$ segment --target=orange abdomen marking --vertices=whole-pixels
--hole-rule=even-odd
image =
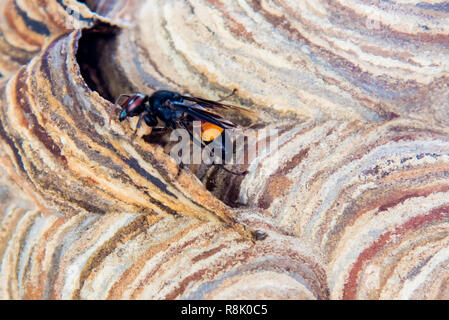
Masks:
[[[223,130],[222,128],[211,123],[207,122],[202,122],[201,127],[201,136],[202,140],[208,142],[212,141],[222,134]]]

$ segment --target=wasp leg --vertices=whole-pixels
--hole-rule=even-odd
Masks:
[[[157,119],[153,116],[151,116],[148,112],[144,112],[144,114],[143,118],[148,126],[153,128],[156,127],[157,123],[158,123]]]
[[[221,166],[222,169],[227,172],[234,175],[238,175],[242,176],[247,174],[250,172],[246,170],[242,172],[231,171],[233,170],[228,169],[222,164],[216,164],[220,166]]]
[[[152,133],[155,132],[163,132],[168,130],[170,128],[164,127],[152,127]]]
[[[181,121],[183,120],[177,122],[177,123],[179,126],[187,131],[192,139],[193,143],[195,143],[200,144],[203,149],[206,145],[201,141],[203,140],[199,141],[195,138],[191,131],[187,129],[187,126]],[[185,167],[183,162],[181,162],[178,169],[178,174],[177,172],[176,178],[178,178],[182,170]]]
[[[225,171],[234,175],[244,175],[248,174],[248,171],[246,170],[242,172],[236,172],[226,168],[224,165],[225,164],[218,164]],[[222,159],[224,163],[226,160],[226,138],[224,134],[223,133],[222,146]]]
[[[137,134],[138,129],[141,127],[142,120],[145,119],[143,118],[149,114],[145,111],[144,112],[140,114],[138,122],[135,130],[134,135],[138,135]]]
[[[198,141],[200,140],[196,139],[190,130],[188,130],[184,123],[180,121],[179,123],[178,121],[179,126],[186,130],[189,134],[192,139],[193,142],[197,144],[201,145],[202,148],[206,147],[206,146],[202,140]]]
[[[228,99],[232,96],[237,92],[237,88],[234,88],[232,92],[228,95],[216,101],[216,102],[220,102],[224,101]]]
[[[179,125],[188,131],[192,139],[194,143],[200,144],[202,148],[205,148],[207,145],[201,140],[202,141],[198,141],[189,130],[187,130],[186,126],[181,122],[179,122]],[[242,172],[236,172],[226,168],[225,166],[224,168],[224,164],[217,164],[215,165],[221,166],[223,170],[234,175],[245,175],[249,172],[246,170]],[[225,143],[225,139],[222,139],[222,160],[224,156],[225,157],[226,152]]]
[[[177,173],[175,177],[175,179],[178,179],[179,175],[180,177],[181,172],[184,168],[184,163],[182,162],[180,162]]]
[[[240,172],[233,171],[229,169],[228,169],[222,164],[216,164],[219,166],[225,171],[231,174],[241,176],[245,175],[249,173],[249,171],[247,170]]]
[[[149,113],[148,112],[145,116],[144,114],[144,120],[147,125],[152,128],[152,129],[151,133],[164,132],[168,130],[170,128],[166,127],[156,127],[158,123],[157,119]]]

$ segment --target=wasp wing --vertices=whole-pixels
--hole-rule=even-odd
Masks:
[[[245,113],[247,117],[254,118],[256,114],[253,110],[251,110],[246,108],[228,104],[224,104],[218,101],[214,101],[201,98],[198,97],[182,96],[183,99],[194,102],[199,105],[205,108],[210,109],[220,109],[227,110],[236,111],[240,113]]]
[[[229,129],[238,127],[237,125],[230,121],[223,118],[219,115],[205,108],[201,105],[187,105],[181,102],[171,102],[170,106],[185,113],[200,121],[212,123],[213,124],[224,129]]]

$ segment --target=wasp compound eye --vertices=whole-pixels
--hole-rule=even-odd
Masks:
[[[122,110],[122,111],[119,117],[119,121],[121,121],[125,120],[128,115],[126,109]]]

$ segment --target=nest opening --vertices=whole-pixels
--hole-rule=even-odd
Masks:
[[[85,4],[92,12],[96,12],[97,10],[98,4],[98,0],[80,0],[77,2]]]
[[[136,90],[128,81],[124,75],[117,60],[117,45],[119,28],[106,24],[100,24],[91,29],[83,30],[82,35],[79,41],[77,54],[76,58],[79,65],[81,74],[85,82],[91,90],[96,92],[103,98],[113,103],[120,94],[134,92]],[[206,188],[230,206],[235,207],[239,207],[242,205],[237,201],[238,195],[234,194],[222,198],[221,193],[223,188],[243,179],[244,175],[236,175],[225,171],[218,165],[208,166],[186,165],[204,184]],[[168,155],[171,149],[176,142],[170,142],[170,136],[171,130],[160,132],[153,132],[142,137],[145,142],[162,146]],[[229,113],[231,114],[223,116],[244,126],[248,125],[252,121],[243,115]]]
[[[110,50],[114,46],[110,45],[115,42],[119,28],[106,24],[98,24],[94,29],[83,30],[80,40],[76,57],[79,65],[81,74],[89,88],[93,91],[95,91],[105,99],[111,102],[115,101],[116,92],[111,92],[111,87],[110,83],[113,78],[110,73],[108,66],[113,54]]]

